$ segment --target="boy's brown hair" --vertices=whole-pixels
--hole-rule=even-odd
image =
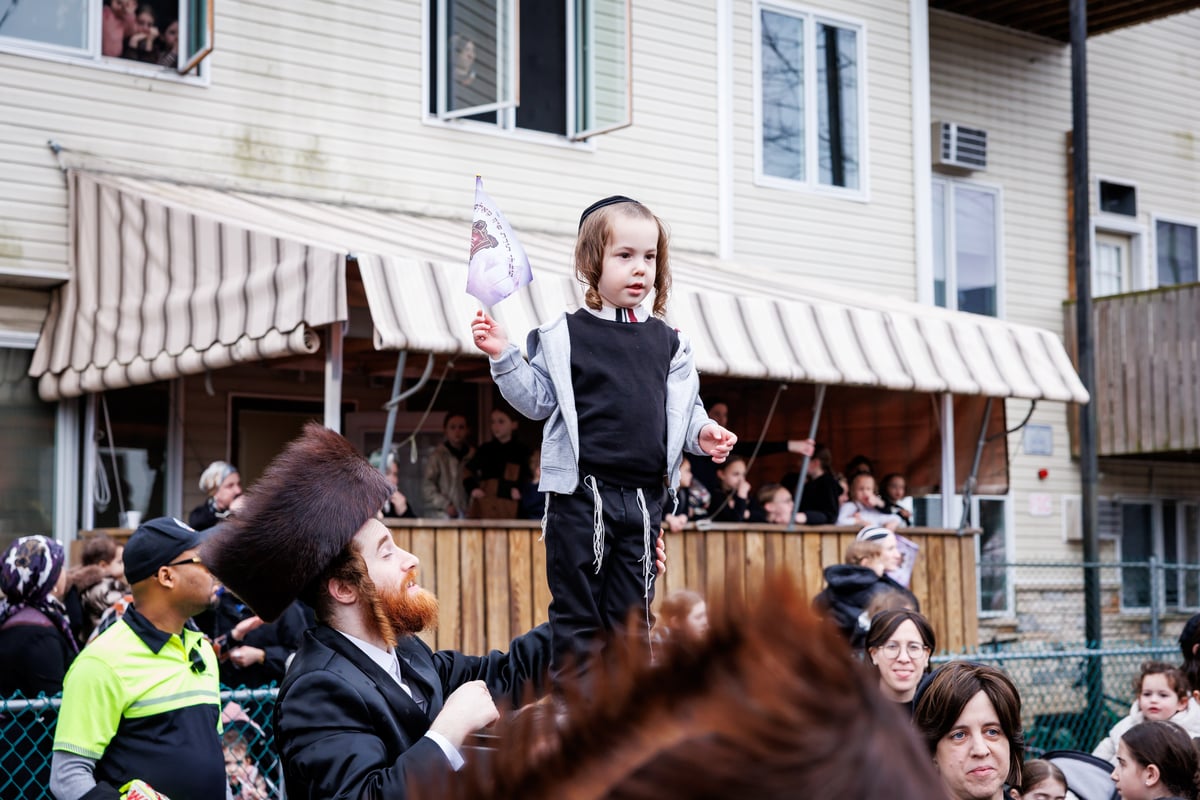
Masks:
[[[658,229],[656,268],[653,286],[654,292],[653,315],[660,317],[664,314],[671,286],[671,276],[669,262],[669,233],[665,224],[645,206],[632,200],[602,207],[587,215],[580,227],[575,250],[576,277],[588,287],[585,294],[585,305],[594,310],[599,310],[603,304],[597,289],[603,266],[604,251],[611,238],[611,221],[615,214],[654,220]]]
[[[857,541],[850,544],[845,553],[845,563],[851,565],[861,565],[866,561],[880,558],[884,553],[883,539],[865,541]]]

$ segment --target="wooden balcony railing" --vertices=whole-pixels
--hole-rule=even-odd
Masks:
[[[420,582],[440,598],[439,629],[422,635],[432,647],[457,649],[473,654],[496,648],[505,649],[512,638],[546,620],[550,597],[545,578],[545,548],[536,522],[388,520],[398,545],[421,558]],[[690,529],[667,536],[668,570],[657,584],[655,607],[671,589],[685,587],[700,591],[715,605],[729,593],[752,600],[768,573],[781,568],[791,574],[806,595],[815,596],[823,587],[823,567],[841,562],[847,546],[854,540],[856,529],[825,526],[802,528],[788,534],[780,526],[716,524],[705,530]],[[974,536],[941,529],[909,528],[902,533],[920,546],[911,587],[935,630],[939,651],[976,647],[978,636]]]
[[[1093,299],[1094,350],[1096,355],[1096,403],[1098,454],[1108,456],[1181,452],[1200,448],[1200,284],[1190,284]],[[1077,356],[1075,302],[1066,303],[1064,321],[1068,351]]]

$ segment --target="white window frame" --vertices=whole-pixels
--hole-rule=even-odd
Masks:
[[[957,277],[956,242],[957,231],[954,224],[954,188],[959,185],[973,190],[992,194],[995,199],[994,239],[996,244],[996,319],[1006,319],[1006,281],[1005,250],[1003,233],[1004,205],[1003,186],[942,175],[934,175],[931,184],[943,184],[944,194],[942,228],[946,258],[946,309],[959,310],[957,304]],[[931,303],[936,301],[936,275],[930,270],[930,291]],[[932,218],[936,246],[937,220]]]
[[[1157,214],[1151,213],[1150,218],[1150,256],[1147,270],[1148,274],[1147,288],[1160,288],[1157,260],[1158,258],[1157,223],[1162,222],[1193,227],[1197,229],[1197,248],[1200,252],[1200,219],[1171,215]],[[1198,264],[1200,264],[1200,253],[1198,253]]]
[[[1095,270],[1097,262],[1097,235],[1129,236],[1130,242],[1130,273],[1131,285],[1129,291],[1134,292],[1150,288],[1151,275],[1149,268],[1150,260],[1147,254],[1149,237],[1146,227],[1130,218],[1117,215],[1102,214],[1091,220],[1091,256],[1093,297],[1096,280]]]
[[[206,86],[210,84],[208,60],[214,51],[213,34],[214,7],[216,0],[206,0],[209,29],[208,46],[199,57],[192,60],[194,66],[184,70],[185,65],[174,68],[117,57],[102,56],[101,49],[103,0],[87,0],[87,45],[81,49],[10,37],[0,36],[0,51],[13,54],[70,64],[82,64],[92,67],[142,77]],[[188,33],[185,10],[190,0],[179,0],[179,40],[182,46]]]
[[[863,20],[817,10],[783,0],[755,0],[753,8],[753,38],[754,184],[760,187],[824,195],[862,202],[869,202],[869,131],[868,108],[867,25]],[[764,172],[762,89],[762,27],[761,16],[764,9],[802,19],[804,24],[804,94],[805,180],[796,180],[769,175]],[[816,27],[818,23],[854,30],[856,34],[856,66],[858,74],[857,104],[858,112],[858,154],[859,188],[853,188],[828,185],[820,183],[818,97],[816,82]]]
[[[1176,518],[1177,555],[1182,552],[1187,552],[1179,547],[1188,533],[1183,528],[1186,518],[1184,511],[1187,507],[1195,507],[1199,504],[1193,499],[1179,499],[1171,497],[1122,497],[1119,501],[1122,507],[1126,505],[1150,505],[1151,525],[1151,551],[1159,561],[1163,561],[1165,537],[1168,533],[1164,530],[1163,511],[1163,502],[1174,503],[1177,511]],[[1161,611],[1178,612],[1189,612],[1200,611],[1200,605],[1190,606],[1179,604],[1168,607],[1166,603],[1165,588],[1165,581],[1159,582],[1156,586],[1152,579],[1151,590],[1159,593],[1157,606]],[[1140,614],[1147,613],[1151,610],[1149,606],[1130,606],[1125,604],[1125,586],[1123,570],[1119,570],[1118,589],[1121,613]],[[1116,542],[1118,562],[1125,562],[1125,557],[1123,551],[1124,529]],[[1194,533],[1200,539],[1200,530]],[[1182,586],[1180,595],[1183,599]]]
[[[429,68],[429,55],[434,45],[431,36],[431,6],[439,6],[437,39],[445,41],[445,0],[425,0],[422,5],[422,123],[428,126],[463,130],[544,144],[556,144],[574,149],[595,150],[595,137],[631,126],[633,113],[632,66],[632,0],[625,0],[627,29],[625,59],[627,114],[625,121],[587,129],[577,129],[575,119],[578,76],[577,64],[577,0],[565,0],[566,22],[564,33],[566,49],[565,135],[517,127],[517,110],[520,105],[520,30],[518,8],[519,0],[513,0],[511,8],[512,21],[510,27],[514,40],[509,47],[513,59],[514,97],[512,102],[505,101],[454,111],[445,111],[444,80],[438,82],[437,110],[430,110],[428,101],[432,81]],[[438,47],[438,77],[446,75],[448,62],[445,47]],[[497,115],[495,123],[464,118],[491,111]]]

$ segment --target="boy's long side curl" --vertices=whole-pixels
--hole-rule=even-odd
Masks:
[[[585,294],[585,303],[590,309],[599,310],[602,306],[602,300],[597,289],[602,271],[605,248],[611,237],[611,222],[613,215],[620,214],[638,218],[654,220],[658,228],[656,267],[654,290],[653,315],[661,318],[665,313],[671,286],[671,276],[669,262],[669,231],[665,223],[645,206],[637,201],[630,200],[601,207],[585,216],[581,224],[575,248],[575,262],[577,278],[587,287]]]

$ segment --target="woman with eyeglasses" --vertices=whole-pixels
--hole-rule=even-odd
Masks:
[[[879,687],[884,696],[901,705],[910,718],[913,710],[913,700],[918,686],[930,668],[930,657],[936,645],[934,632],[928,621],[919,612],[907,610],[891,610],[878,613],[871,620],[865,643],[866,654],[879,675]]]

